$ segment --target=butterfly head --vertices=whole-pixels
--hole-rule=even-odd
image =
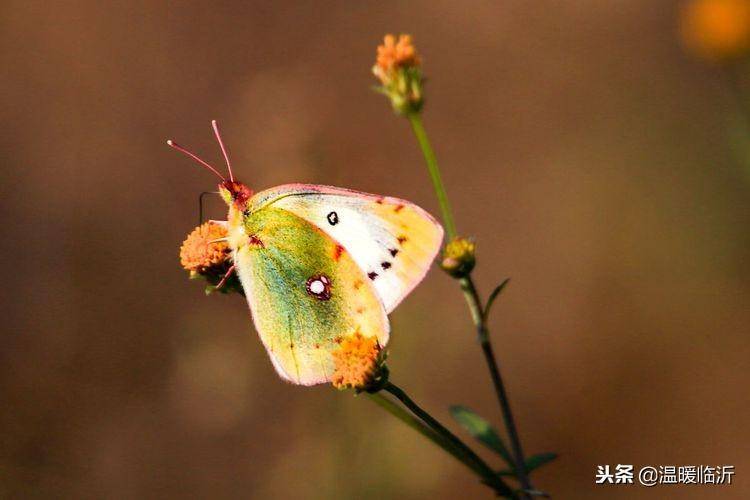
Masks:
[[[252,197],[253,191],[246,185],[240,182],[232,180],[226,180],[219,184],[219,192],[223,200],[231,207],[235,208],[240,211],[244,211],[247,207],[248,200]]]

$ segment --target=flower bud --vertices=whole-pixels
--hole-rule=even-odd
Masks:
[[[472,239],[461,237],[456,237],[445,246],[441,263],[441,268],[455,278],[462,278],[467,276],[473,269],[476,263],[475,254],[475,244]]]
[[[371,69],[382,85],[376,89],[389,98],[395,111],[399,114],[406,115],[419,112],[423,104],[421,61],[412,42],[410,35],[399,35],[398,41],[394,35],[388,35],[384,36],[384,43],[377,48],[376,64]]]

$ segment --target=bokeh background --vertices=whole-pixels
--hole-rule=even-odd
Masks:
[[[420,153],[405,121],[393,115],[386,100],[370,91],[375,47],[385,32],[412,32],[429,77],[425,122],[439,156],[461,233],[477,236],[480,256],[476,279],[485,294],[504,277],[513,278],[490,323],[527,454],[555,450],[561,458],[534,473],[535,484],[559,498],[748,498],[748,413],[750,289],[750,170],[741,101],[743,77],[685,52],[679,37],[680,1],[462,2],[50,2],[9,0],[0,7],[2,206],[4,276],[0,354],[0,498],[488,498],[488,493],[462,466],[368,401],[324,387],[302,388],[285,384],[275,375],[240,296],[204,296],[200,284],[189,282],[176,257],[181,241],[197,222],[197,194],[215,187],[213,178],[163,143],[170,136],[220,164],[209,121],[219,119],[239,177],[257,190],[287,182],[325,183],[407,198],[438,213]],[[463,403],[498,423],[499,413],[461,295],[450,279],[436,269],[392,316],[391,377],[445,422],[448,404]],[[596,464],[736,465],[734,486],[685,487],[594,486]],[[210,202],[209,214],[220,218],[222,207]]]

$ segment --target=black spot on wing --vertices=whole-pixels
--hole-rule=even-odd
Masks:
[[[393,249],[389,249],[389,251],[392,257],[395,257],[399,252],[399,250],[395,248],[391,248]]]
[[[373,280],[377,278],[378,274],[379,273],[373,272],[369,272],[368,274],[368,278],[371,280]]]
[[[382,269],[386,270],[390,268],[392,263],[385,261],[381,263],[381,265]]]
[[[330,225],[334,226],[335,225],[339,222],[339,218],[337,213],[334,210],[327,215],[327,221],[328,221]]]

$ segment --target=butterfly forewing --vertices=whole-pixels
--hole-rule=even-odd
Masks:
[[[366,336],[375,336],[382,346],[388,341],[389,326],[386,313],[371,281],[345,248],[315,225],[289,211],[269,205],[253,212],[243,219],[244,231],[248,235],[247,242],[235,249],[235,264],[249,303],[256,328],[272,359],[274,365],[282,377],[295,383],[309,385],[330,381],[333,370],[332,352],[343,338],[359,331]]]
[[[255,207],[271,206],[291,212],[312,224],[329,235],[347,250],[368,279],[372,282],[387,311],[392,311],[401,301],[424,277],[439,250],[443,235],[442,227],[425,211],[408,201],[326,186],[294,184],[282,186],[258,193],[253,200]]]

